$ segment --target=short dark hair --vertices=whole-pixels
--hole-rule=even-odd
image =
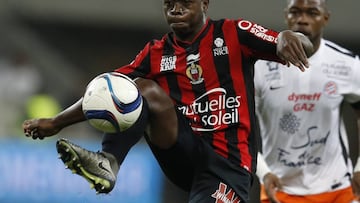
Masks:
[[[324,4],[326,4],[328,0],[320,0],[323,1]],[[291,0],[287,0],[287,3],[290,3]]]
[[[327,4],[328,0],[320,0],[323,5],[324,8],[327,13],[328,11]],[[286,0],[287,4],[291,4],[289,3],[293,0]]]

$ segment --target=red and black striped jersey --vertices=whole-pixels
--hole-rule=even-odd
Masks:
[[[173,33],[168,33],[159,40],[154,40],[148,43],[131,64],[116,69],[116,71],[126,74],[133,78],[138,77],[150,78],[156,81],[172,99],[176,107],[188,118],[194,132],[208,141],[217,153],[249,171],[253,170],[257,151],[255,129],[254,91],[253,78],[253,65],[257,59],[280,60],[276,54],[276,42],[278,33],[246,20],[242,19],[235,20],[225,19],[215,21],[208,19],[206,24],[196,38],[191,42],[182,42],[176,39]]]

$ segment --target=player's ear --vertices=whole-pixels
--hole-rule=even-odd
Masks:
[[[324,16],[323,14],[324,18],[323,16],[324,20],[324,25],[327,25],[329,21],[330,17],[330,13],[331,14],[329,11],[325,11]]]
[[[285,8],[283,13],[284,15],[284,22],[286,26],[288,23],[288,18],[289,12],[287,8]]]
[[[207,13],[208,8],[209,4],[209,0],[204,0],[200,1],[202,2],[202,11],[205,13]]]

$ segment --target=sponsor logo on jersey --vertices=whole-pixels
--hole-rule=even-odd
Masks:
[[[290,112],[285,114],[280,118],[279,125],[280,129],[290,135],[297,133],[299,129],[300,125],[300,123],[301,119],[299,118],[294,114]]]
[[[288,100],[291,101],[297,102],[302,100],[303,101],[319,101],[321,97],[321,93],[319,92],[315,92],[317,93],[307,94],[299,94],[293,93],[288,96]]]
[[[214,45],[217,47],[213,49],[213,52],[214,56],[219,56],[228,55],[228,47],[226,46],[224,46],[224,40],[221,38],[219,37],[214,40]]]
[[[232,188],[227,189],[228,186],[225,184],[221,182],[220,183],[218,189],[210,196],[213,197],[215,199],[215,203],[240,203],[241,201],[240,199],[233,190]]]
[[[167,56],[162,56],[162,58],[160,64],[160,72],[175,70],[176,68],[176,63],[177,57],[172,55],[165,55]]]
[[[318,166],[323,164],[322,158],[324,154],[324,147],[326,146],[330,133],[330,131],[327,132],[323,130],[320,130],[318,126],[311,126],[308,128],[303,130],[302,129],[303,133],[297,133],[293,139],[291,146],[284,148],[277,148],[278,152],[277,158],[276,158],[278,162],[287,167],[294,168],[298,168],[302,167],[306,165],[313,165]]]
[[[344,61],[336,61],[338,62],[330,63],[323,62],[321,65],[323,69],[323,73],[327,75],[330,78],[335,78],[339,79],[346,80],[350,78],[352,73],[351,71],[351,67]]]
[[[316,93],[306,94],[299,94],[293,93],[288,96],[288,101],[294,102],[293,110],[294,112],[305,111],[312,112],[315,110],[316,104],[320,99],[322,94],[321,92],[314,92]]]
[[[271,42],[277,42],[277,38],[269,34],[268,33],[269,30],[260,25],[257,24],[253,24],[252,22],[246,20],[242,20],[238,22],[238,27],[243,30],[247,31],[264,40]]]
[[[184,115],[192,120],[192,127],[194,131],[203,132],[210,131],[214,131],[221,128],[225,125],[229,125],[239,123],[239,108],[241,104],[241,96],[228,96],[226,90],[222,88],[215,88],[205,93],[199,97],[194,100],[192,104],[185,106],[180,106],[179,109]]]
[[[198,64],[198,62],[200,59],[200,54],[191,54],[186,58],[187,60],[187,65],[186,74],[189,79],[190,79],[190,83],[195,85],[198,84],[202,83],[204,79],[202,78],[203,71],[202,67]]]

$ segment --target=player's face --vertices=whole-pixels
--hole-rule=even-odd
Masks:
[[[329,14],[326,8],[324,0],[289,0],[288,6],[285,10],[285,19],[289,29],[302,33],[309,37],[310,40],[314,43],[319,42],[322,36],[323,30],[327,23],[329,19]]]
[[[169,25],[179,39],[187,41],[191,41],[196,35],[200,30],[205,23],[206,19],[206,13],[208,6],[209,0],[163,0],[163,6],[164,14]]]

